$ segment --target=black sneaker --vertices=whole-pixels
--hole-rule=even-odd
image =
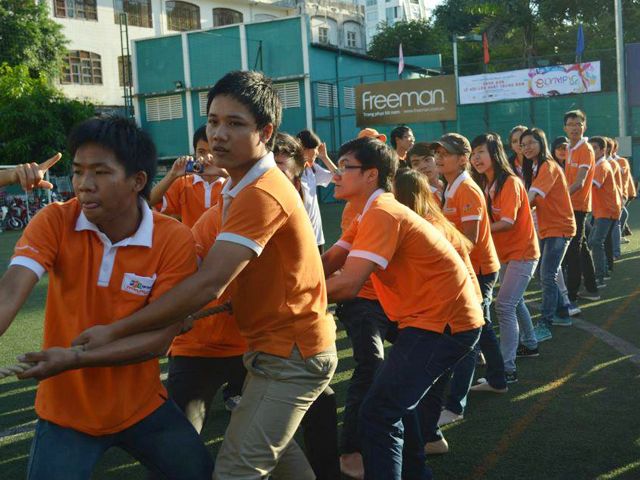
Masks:
[[[518,381],[517,376],[517,372],[515,371],[513,372],[505,372],[505,377],[507,384],[513,383],[517,383]]]
[[[527,346],[521,344],[520,346],[519,344],[516,354],[516,356],[521,358],[524,357],[538,357],[539,355],[539,350],[537,347],[533,349],[530,349],[526,347]]]

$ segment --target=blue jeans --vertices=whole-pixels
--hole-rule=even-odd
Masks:
[[[549,327],[553,318],[558,306],[558,301],[560,294],[557,283],[557,279],[562,261],[566,252],[571,239],[562,237],[548,237],[540,241],[541,252],[540,265],[540,278],[542,285],[542,305],[540,322]]]
[[[476,349],[458,363],[452,372],[453,376],[450,383],[449,394],[445,404],[445,408],[457,414],[462,414],[466,406],[468,392],[473,380],[478,352],[482,351],[485,356],[486,364],[486,373],[485,377],[490,384],[496,388],[506,388],[504,363],[497,338],[491,322],[490,306],[492,302],[493,289],[499,274],[495,272],[490,274],[477,276],[483,299],[482,304],[484,318],[485,322]]]
[[[353,348],[353,357],[356,365],[348,386],[347,391],[340,442],[341,452],[346,453],[360,452],[360,443],[358,435],[358,417],[361,404],[373,381],[376,373],[384,359],[384,339],[393,343],[398,332],[397,324],[389,320],[378,301],[358,297],[340,305],[337,311],[337,315],[345,327]]]
[[[213,472],[214,464],[212,457],[195,430],[173,401],[168,400],[152,413],[136,424],[118,433],[99,436],[92,436],[70,428],[65,428],[45,420],[38,420],[29,460],[27,478],[31,480],[80,480],[89,479],[95,466],[106,451],[112,447],[119,447],[126,451],[161,478],[171,479],[210,480]]]
[[[516,351],[521,338],[524,345],[528,348],[537,348],[537,343],[530,315],[523,297],[537,264],[537,260],[514,260],[502,265],[500,272],[500,288],[495,305],[500,327],[500,346],[504,362],[505,372],[514,372],[516,368]]]
[[[613,228],[615,232],[615,220],[604,218],[596,218],[588,240],[593,254],[595,272],[597,280],[602,281],[608,270],[607,259],[605,249],[605,242],[609,232]]]
[[[366,480],[427,480],[432,478],[431,471],[427,466],[423,440],[420,428],[416,407],[425,394],[441,376],[445,374],[473,349],[480,335],[480,328],[451,335],[448,329],[443,334],[410,327],[401,330],[387,358],[381,367],[361,407],[360,414],[360,426],[362,450]]]

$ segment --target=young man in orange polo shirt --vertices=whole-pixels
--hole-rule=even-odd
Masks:
[[[593,213],[594,223],[589,236],[589,243],[592,248],[597,282],[602,285],[608,270],[607,257],[605,251],[605,243],[620,216],[622,206],[620,193],[616,184],[615,173],[606,157],[607,147],[607,141],[602,137],[592,137],[589,141],[593,148],[596,159],[596,166],[593,181]]]
[[[287,449],[297,448],[292,437],[309,406],[328,384],[336,367],[335,324],[327,310],[326,287],[320,258],[311,225],[299,195],[289,180],[279,171],[269,150],[281,118],[281,104],[270,80],[259,72],[237,71],[224,75],[209,92],[207,136],[216,165],[227,170],[230,178],[223,189],[221,202],[222,224],[218,237],[197,272],[148,307],[110,325],[89,329],[76,340],[90,349],[132,334],[163,328],[196,311],[229,290],[236,322],[250,349],[243,358],[248,372],[241,402],[233,412],[218,456],[214,479],[262,479],[270,474]]]
[[[570,142],[568,158],[565,164],[565,173],[577,228],[576,235],[572,238],[566,253],[567,281],[568,296],[571,302],[576,303],[578,292],[582,278],[584,278],[585,290],[580,297],[591,300],[598,300],[599,296],[595,278],[593,260],[585,236],[585,223],[587,214],[591,211],[591,187],[594,171],[595,160],[592,148],[584,134],[587,127],[587,121],[586,114],[580,110],[573,110],[564,114],[564,130]]]
[[[193,135],[193,141],[194,157],[188,156],[182,156],[177,159],[168,173],[152,190],[150,196],[150,205],[154,206],[163,213],[180,217],[181,222],[191,228],[205,211],[217,203],[227,174],[223,169],[218,168],[210,162],[211,153],[208,145],[206,133],[206,126],[202,125]],[[195,161],[200,162],[203,166],[204,170],[199,173],[186,171],[187,163]]]
[[[4,333],[42,274],[50,274],[45,317],[43,351],[25,355],[24,360],[38,364],[19,377],[40,379],[35,406],[38,417],[28,470],[28,479],[88,479],[103,453],[113,446],[123,448],[162,478],[179,479],[204,479],[211,476],[213,461],[196,432],[173,402],[168,400],[159,378],[160,369],[156,357],[162,355],[180,326],[172,326],[123,338],[91,351],[75,351],[68,348],[74,338],[86,328],[115,321],[155,301],[176,283],[196,270],[194,243],[188,228],[169,218],[151,211],[146,203],[156,167],[156,150],[149,137],[128,119],[90,119],[75,128],[69,139],[69,149],[73,158],[73,186],[77,197],[67,202],[48,205],[32,219],[18,243],[9,268],[0,282],[0,334]]]
[[[390,142],[397,155],[399,163],[398,167],[410,167],[407,156],[408,151],[415,145],[415,137],[412,129],[407,126],[402,125],[395,128],[390,132]]]
[[[410,209],[396,201],[390,191],[397,164],[395,153],[387,146],[375,139],[363,138],[348,142],[340,148],[338,172],[334,177],[336,197],[349,201],[360,214],[337,244],[322,256],[327,277],[341,268],[341,273],[327,279],[328,300],[340,302],[354,298],[370,276],[379,300],[387,316],[398,324],[400,332],[366,396],[360,411],[360,431],[366,480],[431,479],[425,462],[424,446],[415,406],[436,381],[472,350],[478,339],[484,321],[474,286],[465,264],[454,248],[437,229]]]

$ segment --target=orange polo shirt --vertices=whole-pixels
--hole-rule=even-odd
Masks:
[[[538,193],[534,201],[536,215],[538,223],[538,232],[539,238],[560,237],[568,238],[574,236],[576,232],[576,224],[566,179],[562,169],[554,160],[547,160],[540,166],[534,165],[535,177],[529,190]]]
[[[459,240],[460,237],[449,235],[442,222],[435,219],[429,214],[424,218],[440,231],[451,244],[464,262],[470,276],[479,302],[483,302],[483,298],[479,283],[472,264],[468,253]]]
[[[618,192],[621,197],[624,195],[624,186],[622,180],[622,173],[620,165],[612,158],[610,157],[605,160],[610,164],[613,174],[615,185]]]
[[[226,182],[222,192],[222,227],[216,241],[234,242],[253,250],[256,255],[229,286],[234,314],[241,334],[247,339],[249,349],[288,358],[295,344],[305,358],[334,347],[336,326],[332,316],[327,311],[327,298],[323,267],[311,224],[299,194],[285,175],[278,169],[271,152],[255,164],[236,185]]]
[[[373,262],[379,267],[371,276],[379,300],[388,318],[399,323],[399,328],[413,327],[440,333],[449,325],[453,334],[481,327],[484,323],[482,312],[471,278],[464,263],[449,241],[430,223],[396,200],[392,194],[377,190],[369,199],[358,222],[354,222],[341,239],[341,247],[349,245],[349,256],[364,258]]]
[[[188,175],[179,178],[173,182],[163,197],[162,204],[157,205],[156,209],[168,215],[180,215],[182,223],[191,228],[206,210],[218,203],[223,185],[226,179],[221,177],[210,183],[206,182],[203,178],[197,175]]]
[[[629,187],[630,185],[629,179],[630,177],[630,166],[628,160],[622,157],[616,156],[614,159],[620,167],[621,174],[622,180],[622,191],[624,198],[630,199],[629,193],[630,193]]]
[[[482,191],[465,170],[445,189],[443,213],[461,232],[463,223],[467,221],[479,221],[479,228],[478,239],[470,254],[470,258],[476,274],[489,274],[499,271],[500,265],[490,231],[490,224],[487,212],[486,203]]]
[[[244,354],[248,348],[246,341],[239,332],[235,319],[231,313],[225,312],[197,320],[189,332],[175,337],[170,348],[169,354],[173,356],[206,357],[223,357],[238,356]],[[196,223],[191,230],[196,243],[196,251],[200,260],[204,259],[216,240],[221,224],[221,212],[219,206],[215,206],[205,212]],[[207,309],[225,303],[230,299],[226,291],[219,300],[211,302],[202,309]]]
[[[539,243],[536,234],[527,194],[525,187],[521,180],[515,176],[509,176],[496,196],[494,183],[488,193],[491,199],[491,214],[493,222],[503,221],[514,225],[510,230],[499,232],[491,232],[501,264],[505,264],[513,260],[534,260],[540,257]]]
[[[137,232],[132,236],[114,244],[85,217],[76,198],[64,203],[54,203],[41,210],[28,225],[16,246],[12,264],[29,268],[39,276],[48,271],[49,281],[45,314],[43,348],[66,347],[84,330],[95,325],[110,324],[130,315],[153,301],[196,270],[195,245],[189,229],[172,218],[151,211],[145,202],[141,202],[142,220]],[[55,424],[95,436],[119,432],[142,420],[165,402],[166,392],[159,379],[160,372],[158,359],[125,366],[89,368],[68,371],[39,383],[35,405],[38,416]]]
[[[341,221],[341,230],[343,235],[347,231],[352,222],[358,215],[350,202],[347,202],[344,208]],[[357,296],[357,297],[372,300],[377,300],[377,298],[371,279],[368,279],[363,285]]]
[[[567,160],[565,166],[566,181],[569,187],[574,183],[578,175],[579,170],[583,168],[587,170],[587,176],[583,187],[572,194],[571,199],[572,207],[574,211],[591,212],[591,188],[594,172],[595,159],[593,149],[589,143],[587,137],[583,137],[574,147],[570,148]]]
[[[593,217],[597,219],[602,218],[616,220],[620,217],[622,205],[620,193],[616,184],[614,171],[611,162],[602,157],[596,163],[595,173],[593,180]]]

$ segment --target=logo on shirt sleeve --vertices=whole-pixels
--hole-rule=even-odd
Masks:
[[[156,279],[157,275],[155,274],[151,277],[140,276],[132,273],[125,273],[123,279],[121,290],[140,296],[148,296],[150,293]]]

